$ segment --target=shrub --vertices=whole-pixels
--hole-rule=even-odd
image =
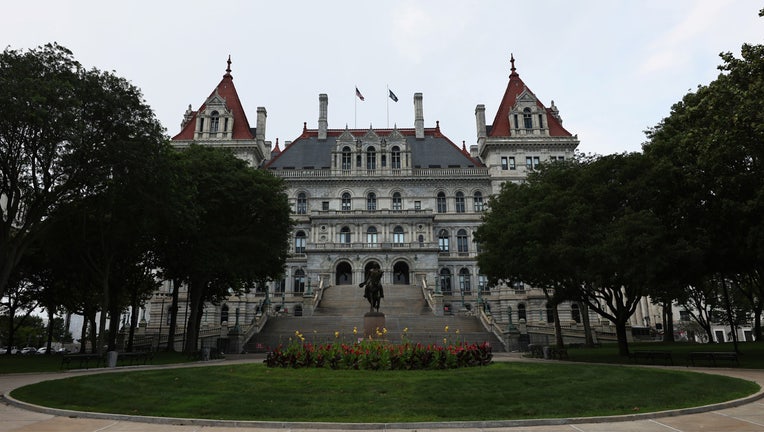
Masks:
[[[491,347],[487,342],[468,344],[463,342],[441,345],[433,344],[425,345],[411,343],[405,340],[399,344],[394,344],[382,339],[359,339],[354,343],[346,343],[338,340],[332,343],[318,344],[308,343],[300,333],[296,331],[296,337],[286,346],[280,346],[268,353],[265,362],[268,367],[298,368],[305,367],[340,369],[375,370],[400,370],[445,369],[489,365],[492,359]]]

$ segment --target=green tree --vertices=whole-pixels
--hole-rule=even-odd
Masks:
[[[506,184],[498,198],[491,201],[491,207],[476,235],[482,249],[478,259],[482,271],[491,278],[524,280],[535,286],[554,289],[553,302],[563,300],[583,301],[592,309],[615,324],[620,355],[628,355],[627,325],[639,302],[666,272],[677,253],[673,245],[667,244],[667,230],[652,211],[651,179],[649,161],[639,153],[589,158],[582,158],[576,162],[550,164],[528,178],[527,183],[520,185]]]
[[[177,190],[191,192],[179,194],[187,198],[181,211],[186,215],[165,232],[161,264],[166,278],[187,283],[190,300],[189,316],[186,328],[186,352],[195,352],[204,301],[215,301],[228,295],[230,291],[239,292],[248,289],[261,279],[274,278],[282,273],[288,250],[288,236],[292,226],[290,211],[283,181],[264,170],[257,170],[225,150],[194,145],[177,153],[176,169],[181,183]]]
[[[702,251],[703,278],[719,280],[722,298],[729,298],[731,288],[743,285],[754,310],[761,311],[764,292],[761,275],[764,270],[764,222],[761,216],[764,211],[764,59],[764,45],[745,45],[741,49],[741,59],[729,53],[720,54],[724,63],[718,68],[723,72],[710,84],[700,86],[672,107],[670,115],[648,132],[649,141],[644,146],[644,151],[671,181],[655,192],[663,196],[660,201],[673,201],[673,207],[658,209],[659,216],[677,228],[693,246]],[[729,306],[726,320],[734,329],[733,302],[724,300]],[[757,315],[755,332],[761,341],[760,319]]]
[[[79,113],[82,101],[79,95],[79,77],[81,66],[74,60],[70,51],[54,44],[23,52],[6,48],[0,55],[0,174],[0,196],[4,198],[0,210],[0,296],[4,296],[12,273],[39,232],[41,223],[58,204],[80,198],[88,166],[82,162],[82,152],[87,153],[88,143],[78,140],[77,130],[81,124]]]

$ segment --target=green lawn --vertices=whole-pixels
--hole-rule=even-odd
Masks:
[[[758,391],[758,384],[726,377],[652,368],[568,364],[553,362],[535,363],[502,362],[483,367],[438,371],[348,371],[321,369],[270,369],[261,364],[244,364],[99,374],[45,382],[14,390],[12,396],[32,403],[68,409],[156,416],[275,421],[393,422],[492,420],[593,416],[638,413],[701,405],[735,399]]]

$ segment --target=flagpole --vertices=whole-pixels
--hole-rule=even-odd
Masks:
[[[357,93],[357,85],[355,86],[356,92],[353,96],[354,102],[354,129],[357,129],[357,98],[358,100]]]
[[[386,103],[387,121],[387,128],[389,129],[389,90],[389,85],[386,86],[387,90],[387,93],[388,97],[384,98],[386,99]]]

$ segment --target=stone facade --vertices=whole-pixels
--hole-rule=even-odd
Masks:
[[[266,307],[270,312],[300,309],[314,290],[332,285],[359,284],[375,262],[384,270],[383,284],[386,290],[403,289],[410,286],[432,288],[442,300],[434,314],[477,309],[482,304],[502,326],[551,326],[543,292],[521,283],[489,287],[476,262],[479,246],[472,235],[480,224],[491,195],[498,193],[504,181],[520,182],[540,164],[573,158],[579,139],[565,129],[554,101],[548,109],[526,86],[517,73],[512,59],[508,85],[491,124],[486,124],[485,105],[475,107],[477,144],[460,147],[442,134],[439,126],[425,128],[423,94],[413,94],[414,128],[330,129],[328,123],[329,96],[320,93],[317,129],[304,128],[300,136],[280,149],[277,142],[274,150],[265,139],[265,108],[258,108],[257,127],[250,130],[228,68],[222,81],[197,111],[187,110],[180,133],[172,140],[178,148],[194,143],[230,148],[251,164],[285,179],[296,225],[283,280],[273,282],[265,289],[230,299],[222,306],[207,305],[202,324],[212,329],[234,323],[234,310],[239,323],[251,324]],[[575,327],[582,322],[580,305],[568,304],[560,306],[560,323]],[[163,313],[154,300],[149,314]],[[589,314],[593,325],[601,325],[597,315]],[[640,309],[641,319],[653,312]]]

